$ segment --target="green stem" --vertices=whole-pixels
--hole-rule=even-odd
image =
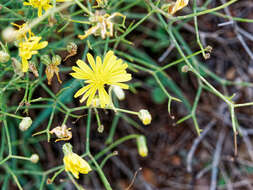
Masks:
[[[91,109],[89,109],[88,112],[87,120],[86,131],[86,153],[88,153],[89,155],[90,151],[90,141],[89,143],[90,139],[90,133],[91,119]]]
[[[101,168],[97,162],[91,154],[89,154],[89,156],[96,167],[99,175],[106,189],[107,190],[112,190],[112,189],[107,179],[104,174],[104,173]]]

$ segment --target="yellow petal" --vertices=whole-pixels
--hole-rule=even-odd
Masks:
[[[29,67],[29,64],[27,59],[23,58],[22,59],[22,72],[27,72]]]
[[[96,87],[92,87],[91,90],[89,97],[87,101],[87,105],[88,107],[91,103],[94,97],[97,90],[97,88]]]
[[[93,72],[87,64],[83,61],[79,59],[80,60],[77,60],[76,64],[84,71],[88,73],[92,73]]]
[[[93,57],[89,52],[87,55],[87,57],[88,61],[94,71],[95,71],[96,67],[94,58]]]
[[[74,96],[74,98],[76,98],[80,96],[86,92],[91,86],[92,85],[85,85],[87,86],[83,87],[76,92]]]

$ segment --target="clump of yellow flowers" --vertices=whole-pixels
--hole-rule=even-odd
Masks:
[[[17,42],[19,50],[19,56],[21,57],[22,65],[22,72],[27,72],[29,68],[29,64],[28,60],[32,58],[33,55],[38,54],[38,50],[45,48],[48,44],[48,42],[46,41],[39,42],[43,38],[39,36],[35,36],[35,34],[31,32],[31,29],[28,29],[28,31],[29,32],[25,32],[25,28],[27,27],[27,23],[20,25],[13,23],[11,24],[15,26],[19,29],[15,31],[15,39]]]
[[[78,67],[74,66],[72,68],[74,72],[70,74],[75,78],[85,80],[86,86],[80,89],[75,93],[74,97],[76,98],[84,94],[80,101],[80,102],[84,102],[88,97],[87,104],[88,107],[91,104],[98,90],[99,100],[100,104],[102,108],[111,103],[111,98],[105,89],[106,85],[113,85],[121,87],[123,89],[128,89],[129,85],[122,83],[131,80],[131,75],[126,72],[128,66],[125,62],[124,64],[122,59],[119,59],[115,56],[113,51],[106,52],[103,62],[100,56],[96,56],[96,62],[93,57],[89,52],[87,55],[87,59],[90,65],[90,68],[83,60],[79,60],[75,63],[77,63]]]
[[[39,17],[43,15],[42,14],[43,10],[47,11],[48,9],[52,8],[51,1],[52,0],[27,0],[30,2],[24,2],[23,4],[26,6],[31,6],[38,9],[38,15]],[[56,2],[61,2],[70,1],[72,0],[56,0]]]
[[[63,145],[63,149],[64,155],[63,161],[65,166],[65,171],[69,171],[73,174],[75,178],[79,179],[79,173],[86,174],[90,172],[92,170],[88,163],[78,155],[74,153],[73,153],[72,149],[72,145],[69,143],[67,143]]]
[[[24,40],[24,41],[19,42],[18,46],[19,48],[19,56],[21,57],[22,61],[22,71],[27,73],[29,66],[28,60],[31,59],[32,55],[38,54],[38,50],[45,48],[48,44],[48,42],[46,41],[41,42],[39,41],[43,38],[36,36],[30,36],[29,38]]]

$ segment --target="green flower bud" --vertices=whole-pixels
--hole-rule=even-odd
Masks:
[[[66,155],[74,152],[72,150],[72,145],[69,143],[65,143],[63,146],[62,151],[63,149],[64,155]]]
[[[54,55],[56,56],[53,56],[52,60],[52,64],[57,65],[59,65],[61,63],[62,59],[59,55]]]
[[[50,65],[52,63],[50,58],[49,55],[42,55],[41,58],[41,62],[46,65]]]
[[[146,140],[145,136],[141,135],[138,137],[137,138],[137,142],[138,152],[140,156],[145,157],[148,155],[148,150],[146,142]]]
[[[9,61],[10,60],[10,56],[7,52],[3,51],[0,51],[0,63],[5,63]]]
[[[138,114],[139,119],[141,120],[144,125],[147,125],[151,123],[152,118],[148,110],[144,109],[141,109]]]

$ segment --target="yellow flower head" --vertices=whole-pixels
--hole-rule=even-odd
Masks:
[[[74,177],[78,179],[79,177],[79,173],[86,174],[92,170],[88,163],[78,155],[72,152],[72,145],[69,143],[67,143],[63,145],[64,157],[63,162],[64,160],[65,170],[66,172],[70,171],[74,176]]]
[[[45,48],[48,44],[48,42],[47,41],[39,42],[41,39],[41,37],[33,36],[24,41],[20,42],[18,46],[19,46],[19,56],[21,57],[22,61],[22,70],[23,72],[27,72],[29,67],[29,65],[28,61],[32,56],[33,55],[37,54],[39,49],[41,49]]]
[[[23,5],[27,6],[31,6],[38,9],[38,15],[39,17],[42,16],[42,12],[43,10],[47,11],[48,9],[52,8],[52,5],[50,4],[51,0],[27,0],[30,2],[24,2]],[[60,2],[71,1],[73,0],[56,0],[56,2]]]
[[[71,68],[76,72],[70,73],[74,78],[86,80],[84,82],[89,84],[78,90],[74,96],[75,98],[80,96],[84,94],[80,101],[81,102],[85,101],[88,97],[87,106],[89,106],[94,98],[97,91],[99,96],[99,101],[102,108],[111,103],[111,99],[105,89],[106,85],[115,85],[120,87],[123,89],[128,89],[129,87],[127,84],[121,83],[131,80],[131,74],[126,73],[126,68],[129,66],[125,63],[123,63],[123,60],[119,59],[115,56],[113,51],[108,51],[102,62],[101,56],[96,56],[96,63],[92,55],[88,53],[87,56],[88,61],[91,67],[89,67],[86,63],[79,59],[77,62],[78,67],[74,66]]]
[[[26,5],[31,6],[38,9],[38,15],[39,17],[42,16],[42,10],[48,11],[47,10],[53,7],[52,6],[50,3],[50,0],[29,0],[29,2],[25,2],[23,3],[26,7]]]

